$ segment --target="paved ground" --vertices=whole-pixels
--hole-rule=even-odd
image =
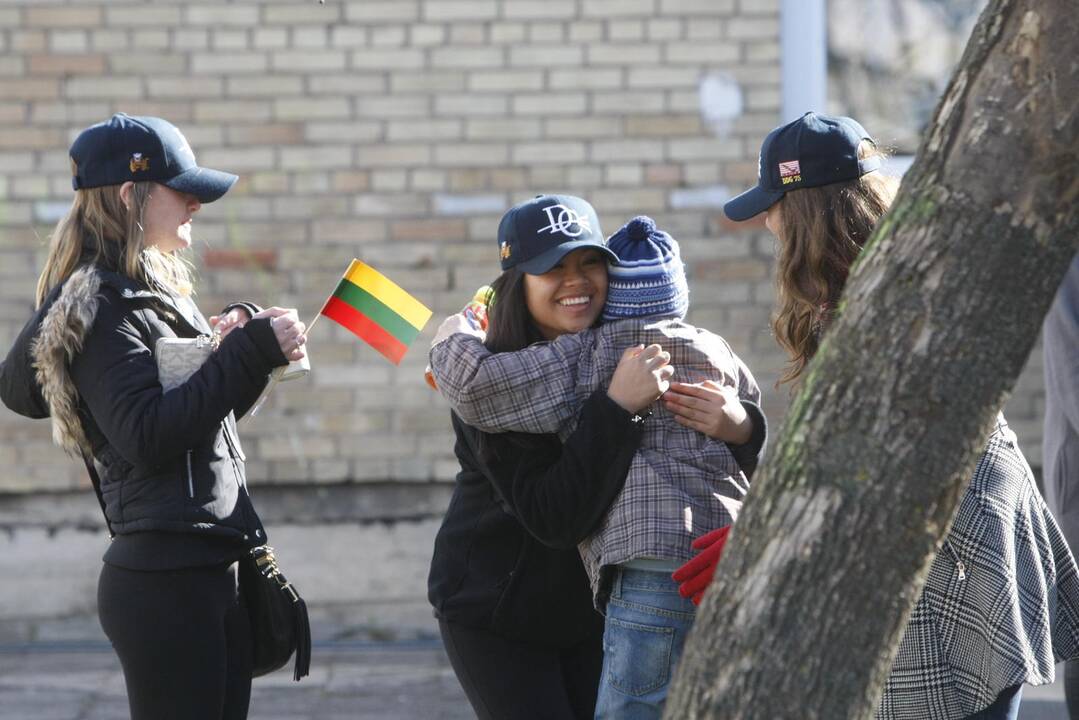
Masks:
[[[407,644],[385,645],[366,643],[327,643],[316,646],[311,677],[296,685],[287,670],[255,681],[250,720],[352,720],[369,718],[383,720],[465,720],[473,716],[442,651],[435,643],[421,641]],[[116,660],[107,647],[99,642],[0,645],[0,720],[122,720],[128,717],[122,678]],[[1066,720],[1060,684],[1044,688],[1025,688],[1020,720]]]
[[[396,647],[341,644],[317,647],[311,676],[296,684],[286,670],[255,680],[250,716],[251,720],[348,720],[363,718],[386,720],[467,720],[473,716],[441,649],[430,644]],[[0,720],[122,720],[128,716],[122,677],[112,652],[100,645],[53,645],[0,647]]]

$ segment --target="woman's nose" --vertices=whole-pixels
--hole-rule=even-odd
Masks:
[[[199,211],[201,207],[201,202],[198,198],[193,195],[189,195],[188,208],[191,213],[195,213]]]
[[[587,281],[587,276],[581,267],[571,266],[565,271],[563,282],[570,285],[582,284]]]

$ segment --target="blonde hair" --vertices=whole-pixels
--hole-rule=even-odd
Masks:
[[[790,360],[778,384],[796,381],[819,347],[821,336],[832,318],[852,265],[864,246],[878,220],[887,212],[898,188],[899,180],[874,170],[854,180],[787,192],[778,205],[780,232],[777,271],[778,307],[772,323],[777,341],[788,353]],[[869,141],[862,141],[858,155],[863,158],[885,155]]]
[[[82,263],[86,250],[90,251],[89,261],[95,263],[106,259],[115,263],[114,269],[156,290],[162,290],[188,296],[193,292],[192,265],[177,252],[164,253],[152,246],[146,246],[143,228],[143,214],[155,182],[138,182],[133,184],[130,209],[124,206],[120,196],[120,185],[115,185],[77,190],[72,206],[60,220],[51,236],[48,255],[36,289],[36,304],[39,308],[51,290],[65,281]]]

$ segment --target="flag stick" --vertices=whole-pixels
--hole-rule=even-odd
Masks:
[[[325,301],[319,311],[311,322],[307,325],[304,333],[302,337],[306,338],[311,329],[318,321],[333,295],[331,294]]]
[[[307,334],[309,333],[311,329],[322,315],[321,309],[318,314],[314,318],[306,327],[303,337],[306,339]],[[326,304],[324,304],[323,309],[325,308]]]

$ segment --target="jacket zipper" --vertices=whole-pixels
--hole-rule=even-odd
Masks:
[[[221,424],[225,440],[230,449],[231,453],[230,453],[234,460],[238,458],[240,460],[246,461],[246,458],[244,454],[240,449],[237,441],[232,436],[227,417]]]
[[[945,541],[945,545],[948,549],[954,560],[958,574],[958,581],[966,581],[966,570],[965,565],[959,557],[957,552],[955,550],[950,541]]]
[[[186,453],[186,460],[187,478],[188,494],[189,498],[194,499],[195,495],[193,479],[192,464],[192,451],[188,450]]]

